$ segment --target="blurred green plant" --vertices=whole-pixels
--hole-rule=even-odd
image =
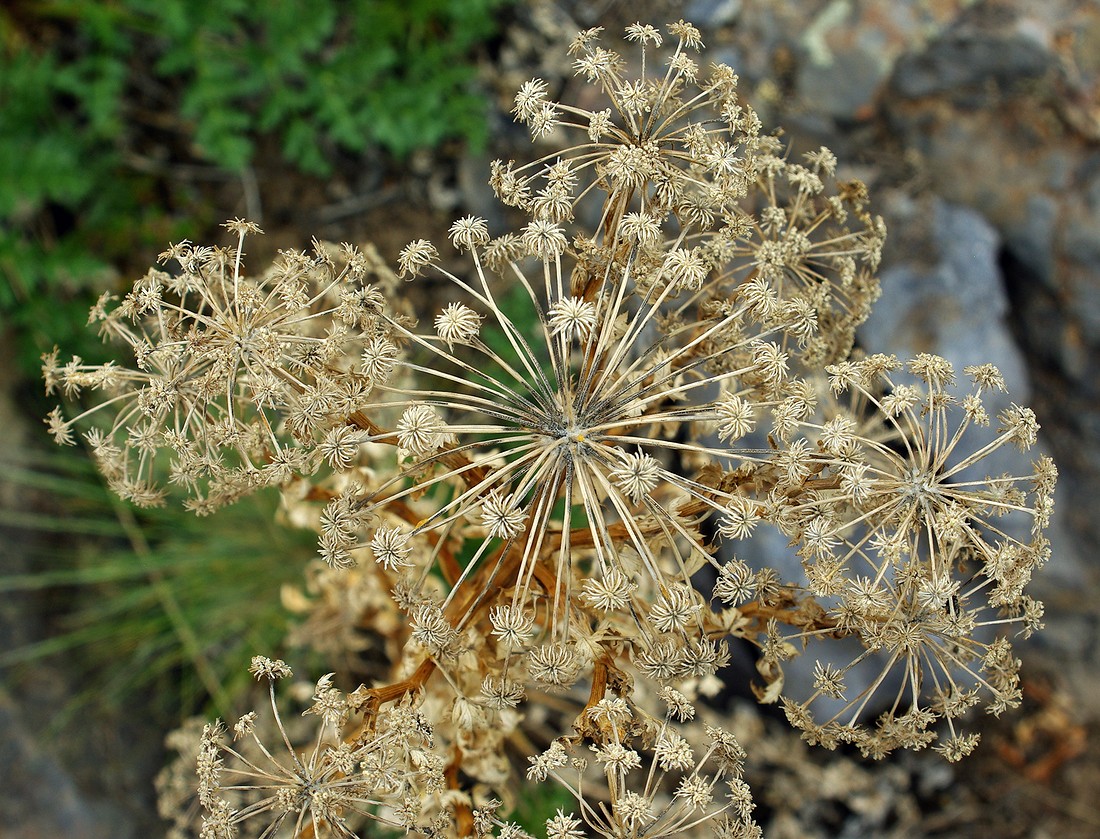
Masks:
[[[283,648],[288,616],[280,604],[280,587],[301,581],[301,563],[313,555],[315,546],[310,534],[275,525],[273,497],[254,496],[224,511],[216,520],[198,519],[175,505],[136,512],[108,492],[82,453],[68,451],[46,454],[31,451],[18,462],[0,463],[7,496],[31,501],[12,509],[0,508],[0,525],[9,535],[9,549],[18,549],[20,570],[0,575],[0,597],[43,598],[54,616],[45,637],[0,652],[0,670],[63,655],[67,671],[99,701],[116,708],[148,705],[148,696],[163,699],[162,719],[171,724],[212,704],[224,716],[232,710],[234,698],[247,692],[248,675],[240,665],[258,650],[277,651]],[[57,719],[77,711],[87,697],[78,694]],[[35,498],[46,498],[49,508],[36,508]]]
[[[269,133],[278,138],[285,159],[305,172],[322,175],[330,171],[333,151],[359,152],[376,145],[398,157],[454,137],[480,146],[485,139],[484,99],[472,85],[477,70],[470,59],[474,49],[495,33],[495,11],[505,0],[322,0],[318,2],[257,4],[241,0],[127,0],[105,5],[103,27],[121,24],[160,43],[152,74],[180,83],[180,115],[192,123],[194,140],[204,157],[234,171],[250,163],[256,151],[255,136]]]
[[[255,165],[290,167],[313,177],[331,174],[339,155],[377,148],[397,158],[454,138],[479,147],[486,138],[485,101],[475,84],[475,53],[496,32],[496,11],[509,0],[331,0],[262,4],[238,0],[49,0],[39,3],[12,3],[0,10],[0,276],[0,318],[21,336],[19,354],[23,370],[33,370],[39,354],[58,341],[80,353],[79,311],[113,268],[140,270],[165,242],[198,234],[222,219],[203,209],[203,184],[240,176]],[[257,160],[269,148],[279,148],[282,161]]]

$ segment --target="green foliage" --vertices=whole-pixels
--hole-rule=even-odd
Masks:
[[[25,536],[19,540],[25,571],[0,575],[0,597],[48,597],[52,607],[61,611],[51,634],[37,642],[0,652],[0,668],[30,663],[52,656],[67,656],[69,671],[82,673],[88,694],[122,709],[140,696],[164,696],[166,719],[197,712],[211,699],[224,715],[249,678],[241,665],[258,651],[279,652],[288,624],[278,593],[284,584],[301,582],[301,563],[315,552],[311,536],[275,526],[271,497],[252,497],[210,519],[199,519],[175,505],[135,513],[106,490],[82,454],[65,450],[50,455],[30,454],[24,462],[0,464],[10,495],[25,498],[47,495],[56,510],[0,509],[0,527]],[[77,696],[68,711],[77,711],[83,697]]]
[[[194,124],[194,139],[205,157],[233,170],[249,163],[255,152],[255,136],[268,132],[278,137],[285,159],[307,172],[324,175],[331,169],[330,154],[335,148],[357,153],[374,144],[400,157],[417,148],[430,147],[447,138],[460,138],[478,144],[484,141],[484,104],[472,85],[476,71],[469,59],[474,48],[494,33],[493,12],[504,0],[400,0],[264,4],[259,6],[246,0],[198,0],[167,2],[160,0],[126,0],[123,23],[146,32],[160,47],[151,70],[160,77],[182,83],[181,113]]]
[[[120,92],[119,68],[90,54],[63,58],[60,52],[38,50],[0,13],[0,179],[0,319],[25,336],[19,360],[25,372],[31,370],[51,334],[63,340],[75,336],[87,298],[79,293],[94,284],[102,287],[112,253],[108,243],[115,232],[133,223],[137,189],[118,181],[119,159],[109,140],[117,125],[117,109]],[[89,345],[87,341],[75,344],[78,351]]]
[[[543,834],[546,830],[545,821],[555,816],[559,809],[568,814],[577,811],[577,801],[568,790],[557,784],[529,784],[524,787],[523,795],[518,797],[515,808],[507,817],[535,836]]]
[[[165,242],[196,235],[196,227],[222,220],[203,208],[203,196],[175,171],[179,164],[209,170],[205,178],[229,177],[259,163],[260,149],[279,148],[284,164],[311,175],[329,175],[339,154],[379,148],[397,157],[456,138],[478,147],[485,140],[484,100],[475,86],[474,51],[495,32],[495,11],[508,0],[338,0],[257,4],[240,0],[55,0],[0,14],[0,277],[0,319],[24,336],[20,353],[24,370],[33,370],[39,354],[57,342],[78,352],[90,352],[73,330],[93,288],[103,289],[110,268],[146,264]]]

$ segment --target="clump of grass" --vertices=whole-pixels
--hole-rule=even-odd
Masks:
[[[0,525],[19,536],[10,543],[24,546],[20,572],[0,575],[0,596],[37,599],[39,608],[51,612],[44,637],[0,653],[0,669],[65,657],[65,668],[83,688],[57,718],[59,726],[91,696],[115,708],[128,707],[139,697],[157,702],[166,721],[195,713],[212,703],[223,714],[244,685],[238,663],[258,649],[277,649],[286,633],[287,619],[278,599],[282,584],[301,577],[295,562],[271,562],[271,558],[311,554],[309,539],[273,523],[274,499],[256,495],[214,521],[197,519],[174,507],[136,512],[108,492],[91,466],[77,453],[44,454],[32,452],[0,468],[15,496],[32,499],[48,493],[51,505],[0,510]]]

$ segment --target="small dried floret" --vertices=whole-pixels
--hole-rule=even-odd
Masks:
[[[817,195],[823,190],[824,185],[819,177],[813,172],[805,167],[791,163],[786,168],[785,173],[790,184],[797,187],[802,192],[809,195]]]
[[[547,189],[561,190],[570,194],[576,186],[578,181],[577,174],[571,161],[567,159],[559,159],[552,164],[546,167],[543,173],[547,184]]]
[[[525,692],[521,684],[505,677],[496,677],[489,675],[482,681],[481,694],[488,706],[499,710],[516,707],[524,698]],[[528,775],[530,779],[533,769],[529,769]]]
[[[560,807],[555,816],[546,820],[545,824],[547,839],[585,839],[586,835],[581,829],[582,822],[572,814],[566,815]]]
[[[380,566],[390,571],[395,571],[402,567],[408,567],[412,564],[408,560],[412,550],[409,544],[409,536],[398,527],[391,528],[379,528],[371,540],[370,546],[374,554],[375,560]]]
[[[577,297],[563,297],[552,304],[548,311],[548,321],[553,335],[564,334],[568,337],[583,340],[589,336],[597,324],[597,311],[596,306],[593,302]]]
[[[615,813],[628,831],[628,835],[635,835],[638,829],[654,820],[654,816],[651,799],[636,792],[628,791],[619,798],[615,806]]]
[[[292,673],[291,668],[282,660],[274,660],[261,656],[254,656],[251,660],[249,671],[257,680],[266,678],[272,681],[290,677]]]
[[[554,128],[558,125],[560,114],[556,108],[549,104],[543,104],[539,110],[528,120],[531,132],[532,139],[538,139],[552,132]]]
[[[527,770],[527,779],[543,783],[553,770],[566,766],[569,762],[569,757],[562,743],[558,740],[554,740],[546,750],[538,755],[528,758],[528,762],[532,765]]]
[[[837,159],[834,153],[826,147],[822,146],[816,151],[804,153],[803,157],[815,172],[819,172],[827,176],[832,176],[835,172],[837,163]]]
[[[673,688],[664,686],[659,689],[658,694],[668,707],[668,714],[682,722],[693,719],[695,715],[695,708],[684,694]]]
[[[624,215],[618,228],[624,239],[642,246],[649,246],[657,243],[661,236],[661,229],[659,221],[652,214],[633,212]]]
[[[356,427],[345,425],[339,425],[329,430],[322,441],[318,446],[318,452],[325,461],[335,470],[344,470],[350,468],[355,461],[361,444],[360,432]]]
[[[662,37],[659,31],[651,25],[637,22],[626,27],[626,39],[630,41],[638,42],[642,44],[650,43],[657,47],[661,45],[662,41]]]
[[[412,617],[412,637],[430,651],[434,657],[446,660],[455,658],[458,651],[458,634],[439,606],[432,603],[422,603],[415,608]]]
[[[244,737],[251,735],[255,729],[255,723],[257,715],[255,711],[250,711],[240,717],[234,726],[234,740],[238,740]]]
[[[747,755],[733,734],[722,729],[708,724],[705,729],[714,749],[714,754],[719,763],[720,768],[738,777],[741,775]]]
[[[467,343],[477,336],[481,325],[481,316],[468,306],[458,302],[454,302],[445,307],[437,316],[435,320],[435,327],[437,335],[450,346],[456,343]]]
[[[610,133],[613,126],[610,109],[606,109],[601,111],[592,113],[589,119],[588,135],[592,142],[598,142],[601,138]]]
[[[700,31],[693,25],[681,19],[677,22],[668,25],[667,28],[670,33],[681,40],[685,46],[691,49],[698,50],[702,49],[703,45]]]
[[[607,767],[609,771],[614,771],[623,776],[630,771],[641,766],[641,756],[635,751],[618,742],[612,742],[605,745],[592,747],[597,761]]]
[[[492,634],[500,638],[503,642],[515,647],[521,647],[529,641],[534,631],[534,617],[522,607],[512,604],[501,606],[495,606],[490,611],[490,621],[493,627]]]
[[[537,78],[524,82],[515,96],[515,105],[513,109],[517,121],[526,122],[530,120],[541,110],[545,103],[548,86],[546,82]]]
[[[720,441],[735,442],[753,431],[755,427],[755,413],[752,404],[737,395],[727,395],[715,403],[714,407],[718,422],[718,434]]]
[[[487,223],[485,219],[469,215],[454,221],[449,231],[450,238],[454,246],[462,250],[469,250],[487,244],[490,240]]]
[[[398,362],[399,354],[397,347],[387,337],[379,336],[368,341],[361,354],[361,366],[362,372],[373,384],[380,385],[386,384]]]
[[[701,288],[708,275],[709,267],[699,248],[686,249],[682,248],[677,248],[668,252],[665,256],[663,264],[663,269],[667,277],[677,288],[695,292]]]
[[[826,366],[825,370],[829,377],[830,386],[835,394],[839,394],[861,382],[862,378],[861,368],[854,361],[842,361]]]
[[[530,676],[538,684],[557,689],[569,687],[576,682],[580,672],[582,660],[573,647],[560,643],[554,643],[533,648],[528,654],[527,662]]]
[[[753,363],[757,370],[764,380],[774,386],[780,385],[787,376],[789,356],[776,344],[765,341],[755,341],[754,346]]]
[[[820,445],[828,452],[834,454],[840,454],[849,450],[855,442],[858,429],[855,422],[849,417],[843,415],[839,415],[823,424],[819,437]]]
[[[962,407],[968,420],[977,425],[984,426],[988,426],[991,421],[980,396],[976,393],[971,393],[962,399]]]
[[[678,630],[685,630],[689,624],[702,609],[702,603],[698,601],[693,590],[683,584],[672,585],[667,593],[660,597],[650,610],[650,618],[655,628],[660,632],[672,632]]]
[[[445,444],[449,436],[446,424],[430,405],[419,403],[413,403],[406,408],[397,425],[397,439],[400,447],[416,457],[432,454]]]
[[[573,197],[565,187],[551,186],[539,191],[531,203],[531,210],[535,218],[557,224],[571,219],[573,214]]]
[[[884,413],[890,417],[896,417],[913,408],[922,398],[922,394],[916,387],[902,384],[896,387],[881,399],[881,403]]]
[[[313,698],[313,705],[303,713],[321,716],[327,725],[338,728],[345,723],[350,712],[349,704],[343,692],[331,686],[334,673],[328,673],[316,682]]]
[[[918,353],[908,364],[909,370],[924,381],[932,388],[936,390],[942,390],[954,384],[955,378],[954,368],[945,358],[927,353]]]
[[[344,569],[353,567],[356,562],[350,551],[354,544],[354,540],[349,535],[335,531],[323,531],[318,541],[318,553],[323,561],[333,569]]]
[[[408,277],[418,276],[423,268],[435,262],[438,258],[438,252],[435,247],[430,241],[423,239],[418,239],[409,243],[400,253],[398,259],[399,269],[399,276]]]
[[[666,682],[675,678],[682,678],[685,674],[685,669],[688,659],[688,653],[680,639],[669,639],[652,644],[638,655],[636,660],[639,668],[644,674],[658,682]]]
[[[221,224],[223,227],[242,236],[249,234],[261,235],[264,233],[259,226],[253,222],[239,218],[235,218]]]
[[[603,727],[609,727],[617,732],[621,732],[623,728],[632,718],[632,713],[629,705],[622,697],[614,696],[606,696],[587,709],[586,713],[589,719]],[[616,739],[620,738],[620,733],[616,733]]]
[[[610,152],[605,162],[606,172],[615,190],[640,188],[661,169],[661,149],[654,143],[648,142],[641,145],[618,146]]]
[[[615,52],[600,47],[596,47],[590,50],[586,50],[574,63],[575,73],[579,75],[584,75],[589,82],[595,82],[603,78],[611,78],[616,74],[622,63],[621,57]]]
[[[742,560],[734,558],[721,567],[714,589],[714,595],[729,605],[735,606],[752,600],[756,593],[756,578],[754,572],[747,563]]]
[[[563,230],[551,221],[539,220],[534,220],[523,229],[521,239],[524,246],[531,254],[541,259],[549,261],[555,259],[564,253],[568,245],[568,241]]]
[[[631,594],[637,586],[634,582],[621,571],[612,567],[599,578],[590,578],[584,581],[581,597],[585,601],[600,611],[609,612],[615,612],[625,608],[630,602]]]
[[[694,753],[688,741],[678,734],[666,729],[661,733],[654,747],[654,757],[659,767],[664,771],[683,770],[692,766],[695,761]]]
[[[603,27],[594,27],[579,32],[570,44],[566,51],[568,55],[577,55],[587,50],[589,46],[593,41],[598,39],[599,34],[603,31]]]
[[[719,525],[719,531],[725,537],[735,539],[745,539],[751,535],[760,518],[756,505],[745,497],[738,495],[731,498],[725,506]]]
[[[814,685],[815,689],[825,695],[834,699],[843,699],[846,688],[843,671],[831,663],[824,663],[816,661],[814,671]]]
[[[650,89],[644,80],[639,79],[635,81],[627,81],[616,90],[615,94],[619,109],[631,114],[638,114],[645,113],[650,108]]]
[[[693,60],[685,54],[681,52],[675,54],[668,59],[668,64],[673,71],[689,82],[696,82],[699,72],[699,65]]]
[[[657,486],[661,478],[663,470],[659,462],[649,454],[643,452],[627,453],[623,463],[611,470],[611,477],[617,486],[632,502],[637,503]]]
[[[936,745],[934,749],[950,762],[956,762],[972,753],[980,741],[980,734],[958,734],[947,740]]]
[[[517,504],[515,499],[498,489],[493,489],[482,502],[481,509],[481,520],[487,531],[488,537],[507,540],[517,536],[524,531],[527,514],[523,508]]]
[[[72,432],[70,424],[65,420],[60,407],[55,407],[50,412],[45,421],[48,426],[49,432],[57,444],[62,445],[76,445]]]
[[[491,835],[493,830],[497,811],[502,806],[503,802],[497,799],[493,798],[487,801],[479,807],[473,810],[472,815],[475,835],[479,837]]]
[[[1003,411],[998,418],[1001,423],[1000,432],[1009,434],[1017,448],[1022,451],[1026,451],[1035,445],[1039,428],[1035,413],[1031,409],[1012,404],[1009,408]]]
[[[713,797],[710,783],[705,778],[698,775],[692,775],[683,779],[676,791],[675,796],[685,800],[695,810],[702,810],[711,804]]]

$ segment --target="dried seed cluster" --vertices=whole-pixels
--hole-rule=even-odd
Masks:
[[[252,832],[350,836],[367,816],[431,835],[526,837],[520,826],[503,820],[518,783],[506,743],[538,744],[527,777],[563,784],[578,805],[545,821],[547,837],[757,836],[740,748],[731,734],[697,720],[696,699],[719,691],[732,637],[759,647],[760,699],[780,703],[808,741],[855,744],[870,756],[933,744],[951,761],[971,751],[977,738],[961,729],[963,711],[980,703],[995,714],[1019,702],[1018,664],[1002,630],[1030,633],[1041,626],[1042,608],[1025,589],[1050,552],[1045,537],[1057,470],[1044,456],[1010,473],[984,474],[995,453],[1034,448],[1038,428],[1031,410],[1014,405],[992,420],[982,400],[1005,385],[991,364],[964,369],[971,385],[960,390],[949,362],[926,354],[908,361],[853,352],[854,333],[880,292],[875,277],[885,233],[860,182],[837,180],[837,159],[824,148],[793,161],[739,96],[732,68],[699,63],[700,32],[682,20],[663,31],[639,23],[626,31],[638,51],[641,78],[590,29],[570,45],[577,72],[605,97],[602,111],[550,100],[547,83],[532,79],[516,94],[514,115],[549,152],[526,164],[495,162],[490,182],[501,202],[524,213],[523,225],[494,238],[483,218],[459,218],[449,231],[469,270],[447,271],[434,244],[420,238],[400,252],[398,271],[408,282],[429,274],[452,284],[459,295],[420,326],[394,305],[400,285],[371,250],[315,244],[311,252],[286,252],[258,278],[244,273],[244,241],[257,227],[233,220],[230,248],[175,245],[117,306],[104,297],[91,319],[134,351],[133,368],[45,358],[47,389],[103,394],[99,404],[67,420],[58,408],[47,421],[62,444],[87,417],[111,418],[85,435],[113,488],[136,503],[161,503],[166,483],[179,485],[202,513],[264,486],[282,486],[290,515],[319,529],[319,562],[289,604],[304,615],[297,636],[338,659],[373,633],[383,665],[368,687],[345,696],[323,678],[310,710],[321,722],[312,750],[298,754],[270,699],[284,759],[256,740],[259,758],[224,743],[219,727],[206,731],[199,756],[205,837]],[[773,527],[790,540],[803,564],[798,580],[735,558],[737,544]],[[805,652],[817,656],[812,686],[786,685],[783,663]],[[257,658],[252,672],[274,684],[286,665]],[[237,735],[255,738],[255,718],[245,717]]]

